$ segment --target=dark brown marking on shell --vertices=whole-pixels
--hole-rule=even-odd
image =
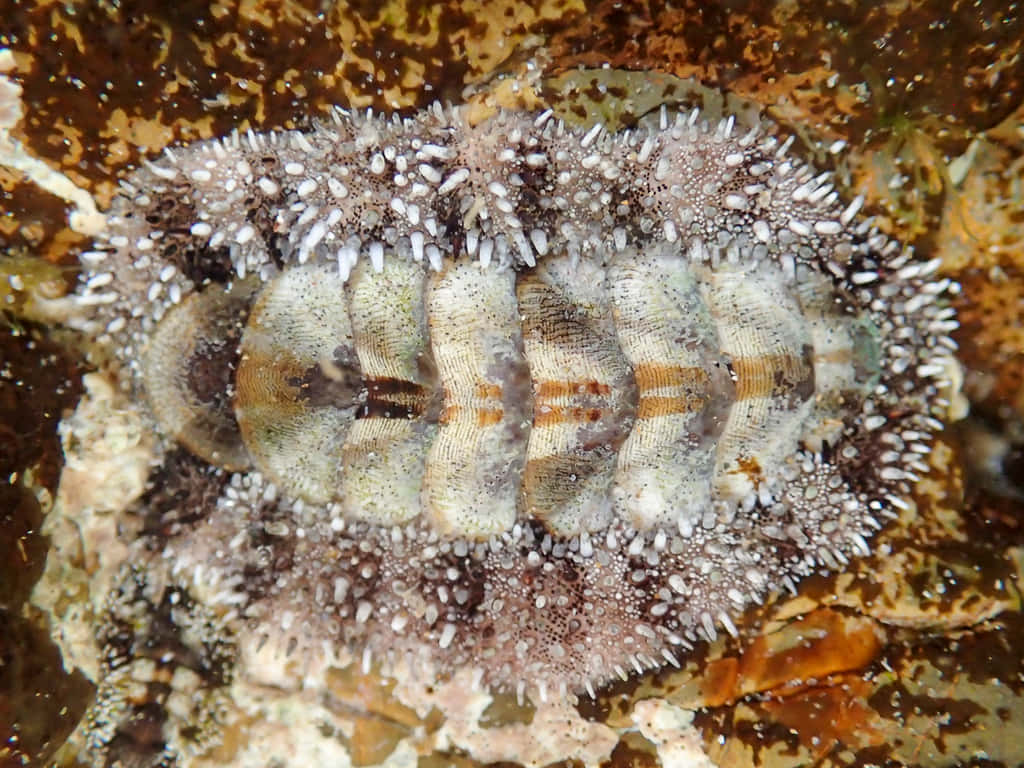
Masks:
[[[221,345],[204,343],[188,361],[189,372],[188,377],[189,385],[200,400],[221,418],[193,422],[193,426],[215,445],[240,445],[243,441],[232,413],[233,369],[238,359],[237,347],[234,343]],[[218,381],[225,385],[219,390],[215,389]]]
[[[309,367],[301,377],[291,378],[287,383],[297,389],[297,399],[311,408],[335,407],[344,410],[365,398],[365,387],[361,379],[357,360],[351,351],[338,347],[330,363],[320,364]]]
[[[367,379],[364,383],[367,396],[366,401],[357,413],[357,418],[373,418],[404,419],[417,418],[424,414],[429,400],[429,393],[422,385],[412,382],[390,378]]]
[[[239,357],[238,343],[240,336],[240,329],[232,326],[226,329],[226,335],[222,338],[204,336],[199,342],[186,364],[187,370],[187,386],[200,402],[219,412],[228,412],[230,408],[230,396],[233,389],[234,376]]]
[[[450,599],[442,612],[442,618],[452,622],[464,623],[468,626],[473,623],[487,594],[488,578],[481,563],[472,557],[457,557],[453,552],[441,558],[441,571],[444,581],[450,585],[453,591],[457,589],[465,591]],[[453,569],[457,576],[453,580],[448,569]]]

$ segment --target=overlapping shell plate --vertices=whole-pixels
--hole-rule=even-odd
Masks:
[[[89,265],[78,300],[96,307],[91,331],[121,365],[125,385],[144,392],[168,451],[180,451],[185,480],[167,473],[147,503],[159,519],[160,560],[173,572],[198,572],[237,613],[242,632],[290,651],[328,644],[353,648],[369,660],[406,658],[437,672],[474,667],[485,684],[537,698],[591,690],[614,677],[671,663],[765,593],[867,550],[870,536],[907,498],[944,409],[955,319],[944,301],[951,285],[858,217],[860,200],[842,205],[826,176],[787,156],[788,144],[728,121],[707,125],[696,111],[620,134],[569,129],[550,117],[504,114],[471,126],[458,109],[434,108],[407,119],[343,114],[313,131],[239,135],[174,151],[128,179],[105,241],[82,257]],[[217,498],[190,513],[170,509],[184,498]]]

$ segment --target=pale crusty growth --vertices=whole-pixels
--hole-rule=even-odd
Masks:
[[[235,417],[253,470],[232,475],[214,508],[160,543],[163,560],[221,586],[223,601],[242,606],[241,632],[258,632],[288,650],[337,643],[363,649],[366,661],[408,655],[436,673],[472,665],[489,685],[535,696],[588,690],[614,677],[671,663],[700,639],[735,630],[731,617],[766,593],[866,550],[868,537],[908,496],[939,423],[956,319],[942,299],[951,284],[931,277],[938,264],[921,262],[857,218],[861,199],[843,207],[825,175],[787,157],[787,143],[726,121],[707,126],[696,112],[622,134],[568,129],[549,116],[502,115],[470,127],[459,110],[432,109],[408,119],[338,114],[334,123],[305,132],[237,135],[176,150],[130,177],[105,242],[89,253],[80,300],[97,306],[94,332],[125,367],[125,386],[145,388],[150,399],[203,404],[197,385],[226,380],[216,413]],[[234,360],[221,341],[223,293],[259,282]],[[206,447],[155,402],[157,427],[208,461],[233,466]],[[174,350],[203,376],[184,376]]]

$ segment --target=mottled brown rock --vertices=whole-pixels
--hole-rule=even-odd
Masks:
[[[65,673],[59,653],[39,617],[22,612],[22,606],[42,572],[49,543],[39,531],[63,462],[56,428],[60,416],[74,405],[81,392],[79,363],[61,346],[47,339],[36,326],[11,325],[10,316],[0,315],[0,565],[0,764],[42,763],[66,738],[81,716],[93,688],[80,673]]]
[[[219,136],[236,129],[305,123],[331,105],[397,110],[440,100],[458,102],[464,85],[483,80],[528,42],[534,45],[583,11],[579,0],[543,0],[489,4],[485,11],[473,3],[458,0],[434,5],[403,0],[385,3],[333,3],[326,6],[310,1],[203,4],[177,8],[149,0],[122,4],[40,2],[14,5],[0,43],[15,51],[15,77],[23,87],[26,117],[16,134],[31,154],[47,161],[93,193],[102,207],[109,201],[117,172],[175,141]],[[31,243],[54,260],[67,248],[63,205],[50,196],[26,187],[6,173],[1,179],[10,204],[8,220],[33,225],[23,232],[5,223],[0,232],[11,243]]]
[[[995,265],[987,269],[972,268],[961,273],[959,277],[963,290],[959,311],[962,326],[957,334],[961,359],[974,375],[975,398],[994,404],[1007,404],[1020,415],[1024,415],[1024,272],[1017,265]]]
[[[60,654],[47,632],[35,623],[0,608],[0,765],[44,765],[76,725],[94,691],[93,687],[80,672],[65,673]]]
[[[677,3],[670,8],[654,2],[626,5],[610,1],[598,3],[581,22],[552,37],[551,50],[557,69],[583,65],[669,72],[681,77],[696,76],[708,85],[734,91],[778,107],[780,113],[813,125],[825,121],[843,136],[860,137],[904,114],[913,119],[942,114],[951,124],[980,130],[996,124],[1018,105],[1024,68],[1019,56],[1021,18],[1006,2],[932,2],[911,5],[868,6],[809,2],[767,4],[747,1],[727,4]]]

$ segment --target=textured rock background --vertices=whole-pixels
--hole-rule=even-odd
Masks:
[[[589,112],[625,120],[661,102],[703,100],[710,108],[745,109],[754,103],[800,138],[804,153],[836,171],[842,187],[865,194],[882,228],[943,261],[946,273],[962,281],[960,346],[973,413],[931,457],[937,471],[918,488],[919,513],[891,526],[873,542],[874,554],[837,575],[806,580],[798,593],[748,614],[741,637],[697,652],[685,669],[609,689],[577,707],[584,716],[623,734],[608,761],[613,765],[650,765],[677,746],[664,714],[694,708],[705,748],[718,765],[1018,764],[1024,755],[1014,736],[1024,727],[1021,596],[1024,415],[1024,106],[1024,19],[1010,2],[840,3],[799,2],[659,3],[572,2],[198,3],[7,2],[0,25],[0,47],[11,48],[25,116],[11,134],[29,153],[62,172],[106,207],[118,178],[130,165],[174,142],[221,135],[233,128],[302,125],[332,104],[390,110],[418,107],[437,99],[473,102],[485,114],[498,105],[529,108],[548,103],[567,119],[585,120]],[[0,761],[44,763],[72,729],[92,694],[84,676],[63,670],[40,615],[24,601],[43,568],[47,541],[39,532],[60,467],[56,419],[78,399],[80,367],[50,328],[32,323],[41,301],[58,299],[85,238],[68,229],[66,204],[12,171],[0,169],[0,387],[1,463],[0,550],[4,552],[0,609]],[[440,725],[364,692],[367,682],[338,676],[332,707],[359,711],[357,732],[339,735],[356,764],[376,764],[418,727],[435,734]],[[473,764],[472,756],[443,752],[420,758],[424,765]],[[505,712],[495,703],[492,721],[514,735],[510,721],[533,713]],[[695,78],[705,91],[675,78]],[[219,759],[232,757],[230,738]]]

